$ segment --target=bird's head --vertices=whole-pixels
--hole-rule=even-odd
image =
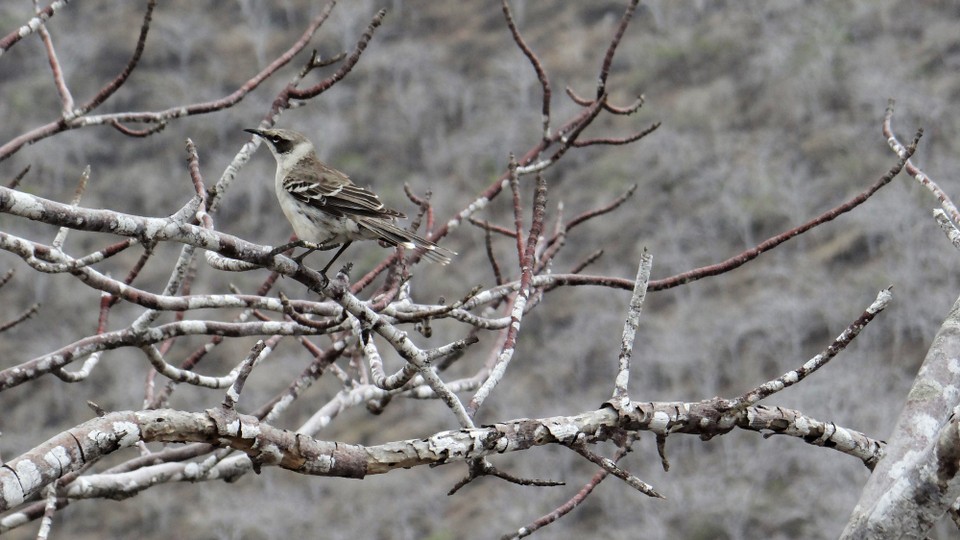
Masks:
[[[308,154],[314,150],[312,143],[302,134],[293,130],[283,129],[268,129],[264,130],[256,129],[244,129],[244,131],[254,134],[262,138],[266,143],[266,145],[278,162],[287,162],[296,156],[296,160]]]

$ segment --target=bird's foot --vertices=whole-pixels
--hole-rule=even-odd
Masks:
[[[293,258],[294,261],[299,264],[302,264],[302,260],[307,256],[317,250],[322,249],[322,247],[317,244],[309,242],[304,242],[303,248],[304,247],[308,248],[303,253]]]
[[[271,250],[267,255],[269,257],[274,257],[281,254],[294,249],[298,247],[305,247],[309,244],[314,245],[314,244],[304,241],[300,240],[296,240],[276,247]]]

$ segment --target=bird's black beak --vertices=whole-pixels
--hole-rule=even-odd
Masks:
[[[245,128],[243,131],[251,133],[258,136],[263,137],[265,136],[263,131],[258,129]]]

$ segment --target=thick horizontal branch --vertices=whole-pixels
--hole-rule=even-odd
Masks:
[[[633,403],[620,415],[610,407],[575,415],[536,419],[521,419],[475,428],[440,432],[425,438],[398,441],[374,446],[364,446],[321,440],[259,422],[257,418],[219,409],[195,413],[167,409],[112,413],[89,421],[60,434],[28,452],[6,463],[0,470],[0,510],[11,509],[38,493],[44,486],[107,455],[140,442],[198,442],[227,447],[244,452],[255,466],[272,465],[307,475],[359,478],[409,467],[464,461],[550,444],[573,445],[580,441],[595,443],[616,435],[621,430],[698,434],[705,438],[738,428],[794,436],[812,444],[832,448],[869,462],[880,458],[883,444],[859,433],[806,417],[798,412],[780,408],[750,407],[728,417],[717,412],[718,399],[698,402]],[[125,485],[111,482],[109,473],[80,478],[63,488],[73,497],[115,496],[136,488],[125,479]],[[224,471],[181,462],[161,476],[153,476],[154,467],[173,467],[168,463],[144,468],[139,478],[146,483],[176,479],[195,481],[224,478]],[[94,488],[98,485],[114,486],[113,492]]]
[[[189,320],[169,323],[141,330],[130,328],[88,336],[57,350],[0,371],[0,391],[22,384],[43,375],[60,369],[75,361],[95,353],[125,347],[138,347],[160,343],[174,337],[190,335],[211,335],[231,337],[310,334],[317,332],[293,322],[230,322]]]
[[[82,208],[50,200],[0,186],[0,212],[52,225],[78,230],[106,233],[139,239],[144,244],[166,241],[173,241],[212,251],[229,258],[255,263],[301,282],[310,289],[321,290],[326,282],[320,274],[280,255],[270,256],[272,248],[245,241],[235,236],[197,226],[176,217],[180,212],[170,217],[161,218],[133,215],[110,210]]]
[[[19,255],[32,267],[40,271],[54,267],[59,271],[72,273],[84,283],[94,289],[143,307],[160,311],[186,311],[204,309],[250,308],[276,312],[285,312],[285,307],[280,299],[263,296],[240,294],[168,295],[149,292],[108,276],[84,265],[73,264],[83,259],[73,259],[47,246],[8,234],[0,231],[0,249]],[[288,304],[299,312],[325,316],[340,316],[342,310],[331,302],[317,302],[301,300],[291,300]],[[43,262],[45,258],[64,262],[51,263]],[[43,264],[43,268],[36,267]]]

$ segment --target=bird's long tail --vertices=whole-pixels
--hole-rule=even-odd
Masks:
[[[370,218],[361,218],[357,221],[361,226],[374,233],[381,239],[393,246],[401,245],[409,249],[417,248],[422,250],[423,258],[444,265],[448,264],[456,253],[440,246],[413,233],[405,230],[387,220],[369,217]]]

